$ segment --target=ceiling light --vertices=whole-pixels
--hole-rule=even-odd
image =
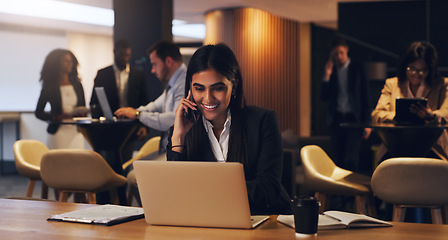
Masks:
[[[172,31],[173,35],[187,37],[199,39],[204,39],[205,37],[206,29],[204,24],[178,24],[174,25],[173,23]]]
[[[3,1],[0,5],[0,12],[11,14],[44,18],[85,23],[112,27],[114,24],[114,10],[96,7],[64,2],[48,0],[15,0],[13,1]]]
[[[114,11],[111,9],[97,7],[52,0],[15,0],[13,1],[3,1],[0,5],[0,13],[12,14],[17,15],[50,19],[82,23],[110,27],[114,27]],[[205,24],[187,24],[187,22],[183,20],[174,19],[172,23],[173,27],[172,31],[174,35],[199,39],[205,38]]]

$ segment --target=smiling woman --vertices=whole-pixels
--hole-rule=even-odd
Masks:
[[[376,107],[372,114],[372,118],[374,122],[394,122],[396,110],[396,98],[427,98],[427,105],[417,104],[412,104],[410,108],[410,112],[416,115],[426,123],[446,123],[448,120],[448,99],[446,95],[448,91],[448,78],[439,76],[438,67],[438,55],[434,46],[428,42],[417,41],[410,44],[401,55],[398,64],[397,73],[397,77],[387,79]],[[434,145],[426,157],[448,159],[448,132],[445,130]],[[378,151],[377,157],[377,161],[383,160],[389,157],[387,150],[383,144]]]
[[[227,109],[231,99],[232,91],[232,82],[230,81],[224,76],[217,72],[213,69],[209,69],[193,75],[192,84],[192,101],[196,102],[196,106],[206,119],[212,123],[215,136],[219,139],[221,133],[223,129],[225,120],[227,119]]]
[[[274,111],[253,106],[246,106],[244,98],[242,78],[239,66],[234,54],[225,44],[203,46],[197,50],[192,57],[188,66],[185,87],[186,97],[181,100],[177,111],[174,125],[170,132],[167,150],[167,159],[174,161],[193,161],[238,162],[243,163],[250,207],[252,215],[261,214],[291,214],[290,200],[281,183],[282,153],[282,145],[280,132],[276,114]],[[197,110],[200,114],[196,121],[187,117],[187,112],[191,110]]]
[[[47,132],[49,133],[48,146],[50,149],[65,148],[84,148],[84,140],[82,134],[77,130],[76,126],[64,125],[59,124],[64,120],[74,117],[85,117],[87,113],[85,110],[85,102],[84,91],[78,75],[78,61],[74,54],[70,51],[65,49],[55,49],[48,54],[42,68],[40,80],[42,83],[42,89],[37,104],[35,112],[36,117],[44,121],[48,122]],[[50,111],[45,111],[45,105],[50,104]]]

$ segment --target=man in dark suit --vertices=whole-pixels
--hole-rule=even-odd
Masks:
[[[132,67],[129,63],[131,56],[131,46],[127,40],[118,40],[114,46],[114,64],[99,70],[94,81],[94,87],[104,87],[106,95],[110,105],[112,113],[121,107],[132,107],[136,108],[142,105],[146,105],[150,100],[144,73],[137,69]],[[137,131],[135,136],[130,140],[128,145],[123,148],[121,161],[127,161],[132,157],[132,153],[136,139],[143,139],[147,133],[146,127],[141,126]],[[95,91],[93,91],[90,103],[93,117],[97,118],[102,115],[102,114]]]
[[[146,105],[149,101],[149,95],[145,80],[145,76],[143,72],[129,65],[131,54],[131,47],[128,41],[124,40],[118,40],[114,46],[114,64],[99,70],[94,81],[94,87],[104,87],[112,112],[116,111],[119,107],[132,107],[136,108],[142,105]],[[94,90],[93,92],[90,104],[96,111],[94,117],[98,117],[102,112],[98,105],[98,100]]]
[[[330,130],[333,154],[333,159],[337,166],[355,171],[359,171],[360,160],[359,159],[362,140],[369,137],[371,129],[349,128],[340,127],[340,123],[369,123],[371,119],[370,117],[369,88],[366,73],[363,64],[351,60],[348,55],[349,47],[345,40],[341,38],[335,38],[332,44],[330,58],[325,67],[325,71],[321,87],[321,99],[328,102],[328,115],[327,122]]]

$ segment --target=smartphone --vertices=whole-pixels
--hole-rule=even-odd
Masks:
[[[198,110],[194,110],[190,108],[189,107],[186,115],[187,119],[191,120],[192,121],[197,122],[198,118],[199,118],[200,112]],[[195,102],[192,95],[191,90],[190,91],[190,100],[193,102]]]
[[[337,63],[335,58],[336,54],[332,51],[330,54],[330,56],[329,60],[331,60],[333,64],[336,64]]]

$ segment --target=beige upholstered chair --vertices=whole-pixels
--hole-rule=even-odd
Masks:
[[[116,189],[117,187],[125,185],[127,182],[126,178],[114,172],[102,156],[93,151],[85,149],[60,149],[56,150],[51,150],[42,157],[41,168],[41,175],[42,179],[48,186],[59,190],[59,195],[58,200],[65,203],[70,193],[80,193],[87,194],[88,203],[96,203],[96,197],[95,193],[105,191],[110,191],[113,202],[118,204],[118,197]]]
[[[384,201],[394,204],[393,221],[404,221],[405,213],[407,207],[414,207],[431,208],[432,222],[436,224],[442,224],[442,212],[441,210],[444,205],[448,205],[448,162],[437,159],[425,158],[393,158],[383,161],[375,170],[371,182],[372,189],[375,195]]]
[[[123,164],[123,169],[125,169],[135,161],[144,157],[150,154],[157,152],[159,148],[161,137],[157,136],[150,139],[143,145],[135,156]],[[129,186],[127,196],[127,200],[128,204],[132,204],[134,198],[133,195],[132,191],[131,186]],[[135,181],[135,176],[133,171],[131,171],[127,176],[129,184],[133,184]]]
[[[323,149],[315,145],[309,145],[301,148],[301,157],[304,173],[304,186],[310,190],[314,191],[317,199],[320,201],[321,205],[320,211],[321,213],[328,209],[329,202],[328,195],[350,195],[355,196],[356,202],[356,210],[358,213],[362,213],[374,216],[376,215],[373,199],[369,186],[370,181],[370,177],[360,174],[354,173],[350,171],[337,167]]]
[[[46,145],[39,141],[35,140],[28,139],[26,140],[18,140],[14,143],[13,147],[15,158],[15,165],[18,172],[21,175],[29,178],[29,181],[26,196],[27,198],[31,198],[33,194],[34,187],[37,180],[41,180],[40,171],[40,167],[41,159],[44,154],[49,151]],[[42,183],[41,197],[47,199],[48,197],[48,188],[46,184]]]
[[[126,162],[122,165],[122,168],[125,169],[130,165],[136,160],[140,159],[159,150],[159,146],[161,137],[159,136],[155,136],[157,137],[153,137],[146,142],[139,150],[137,154],[132,158]]]

